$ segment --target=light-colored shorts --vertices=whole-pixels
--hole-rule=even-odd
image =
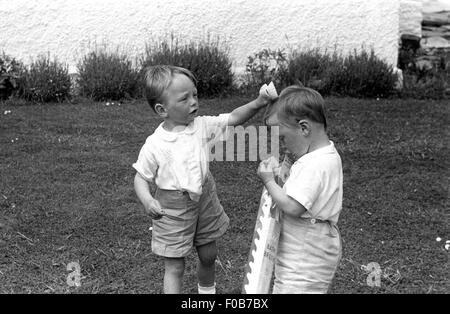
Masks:
[[[281,231],[277,254],[277,259],[275,267],[275,275],[273,291],[274,294],[320,294],[327,293],[340,261],[342,252],[341,239],[337,226],[328,222],[319,222],[309,219],[294,218],[284,215],[282,220]]]
[[[188,255],[193,247],[201,246],[217,240],[224,234],[228,227],[229,223],[229,219],[219,201],[216,190],[216,186],[212,176],[209,172],[206,179],[202,187],[202,194],[198,202],[192,201],[187,192],[157,189],[154,197],[159,201],[163,209],[167,215],[157,220],[153,220],[152,243],[152,250],[155,254],[166,257],[184,257]]]

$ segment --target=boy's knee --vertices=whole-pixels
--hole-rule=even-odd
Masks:
[[[200,262],[203,264],[201,265],[207,266],[209,267],[214,265],[215,263],[216,257],[215,253],[214,255],[203,256],[199,256]]]
[[[207,266],[213,266],[215,262],[217,255],[217,251],[216,247],[214,242],[214,244],[208,244],[197,248],[199,259],[202,265]]]
[[[177,276],[182,276],[184,272],[185,268],[185,266],[184,259],[178,259],[170,258],[166,258],[165,261],[165,272]]]

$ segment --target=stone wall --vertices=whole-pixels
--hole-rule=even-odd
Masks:
[[[442,11],[444,12],[424,13],[424,16],[422,24],[422,38],[420,42],[420,46],[424,54],[416,60],[421,68],[430,69],[434,67],[447,69],[450,68],[450,11]]]
[[[422,34],[421,47],[425,49],[442,48],[440,49],[450,50],[450,11],[441,11],[443,12],[424,13],[422,23]]]
[[[414,50],[418,56],[415,59],[416,67],[423,70],[430,70],[437,67],[445,69],[450,61],[450,0],[401,0],[400,31],[401,44],[404,48]]]
[[[399,28],[400,38],[403,34],[403,36],[420,41],[422,34],[423,7],[422,0],[401,0],[400,5],[400,24]]]

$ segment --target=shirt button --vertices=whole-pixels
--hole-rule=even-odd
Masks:
[[[316,219],[313,218],[309,221],[311,221],[311,224],[315,224],[316,223]]]

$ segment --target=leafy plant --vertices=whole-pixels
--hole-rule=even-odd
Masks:
[[[115,52],[108,52],[104,50],[89,52],[78,65],[78,72],[77,87],[82,95],[97,101],[110,100],[120,100],[124,98],[134,98],[137,94],[138,88],[138,72],[132,67],[132,63],[126,55]]]
[[[0,99],[6,99],[10,97],[19,87],[19,83],[20,75],[23,70],[23,66],[20,62],[13,58],[7,55],[3,52],[0,56]]]
[[[400,96],[405,98],[426,99],[450,99],[450,70],[445,71],[441,71],[434,69],[423,76],[419,76],[412,73],[408,72],[404,75],[404,89],[401,91]]]
[[[18,95],[26,100],[38,102],[61,102],[69,97],[70,85],[70,79],[67,65],[60,63],[55,57],[52,61],[49,55],[39,55],[35,61],[33,61],[29,67],[24,67],[23,72],[20,79]]]
[[[305,51],[293,51],[290,57],[287,72],[287,80],[291,85],[300,80],[306,86],[313,88],[325,95],[333,94],[336,95],[358,97],[386,97],[392,94],[394,90],[394,86],[397,79],[392,67],[376,56],[373,50],[369,52],[363,50],[360,52],[355,51],[345,57],[334,52],[333,54],[322,53],[318,48]]]
[[[182,43],[172,34],[170,39],[164,39],[159,42],[152,42],[147,44],[145,53],[141,58],[140,62],[142,69],[148,66],[160,64],[179,66],[190,70],[195,76],[197,80],[197,88],[200,96],[216,96],[221,95],[231,90],[233,81],[232,63],[229,57],[227,48],[218,40],[213,40],[209,38],[197,42],[193,41]]]
[[[337,55],[330,56],[329,54],[323,53],[318,49],[312,49],[301,51],[292,51],[289,59],[289,63],[287,71],[287,79],[290,84],[294,84],[295,82],[300,81],[306,86],[316,89],[321,92],[324,92],[323,87],[326,73],[337,64]]]
[[[429,57],[424,50],[420,49],[414,50],[401,47],[399,55],[398,67],[403,70],[404,86],[399,95],[401,97],[406,97],[420,99],[446,99],[450,98],[450,52],[442,51],[437,51]]]
[[[248,57],[248,61],[246,65],[247,80],[247,84],[255,88],[258,88],[262,85],[271,81],[280,88],[286,85],[286,74],[288,63],[286,53],[280,49],[276,50],[264,49]]]
[[[339,62],[334,71],[328,72],[326,76],[326,82],[329,86],[327,88],[334,93],[341,95],[356,97],[366,97],[370,98],[381,97],[388,97],[394,93],[394,88],[397,78],[393,71],[392,67],[376,56],[372,49],[369,54],[365,49],[360,52],[355,52],[343,58],[342,63]]]

